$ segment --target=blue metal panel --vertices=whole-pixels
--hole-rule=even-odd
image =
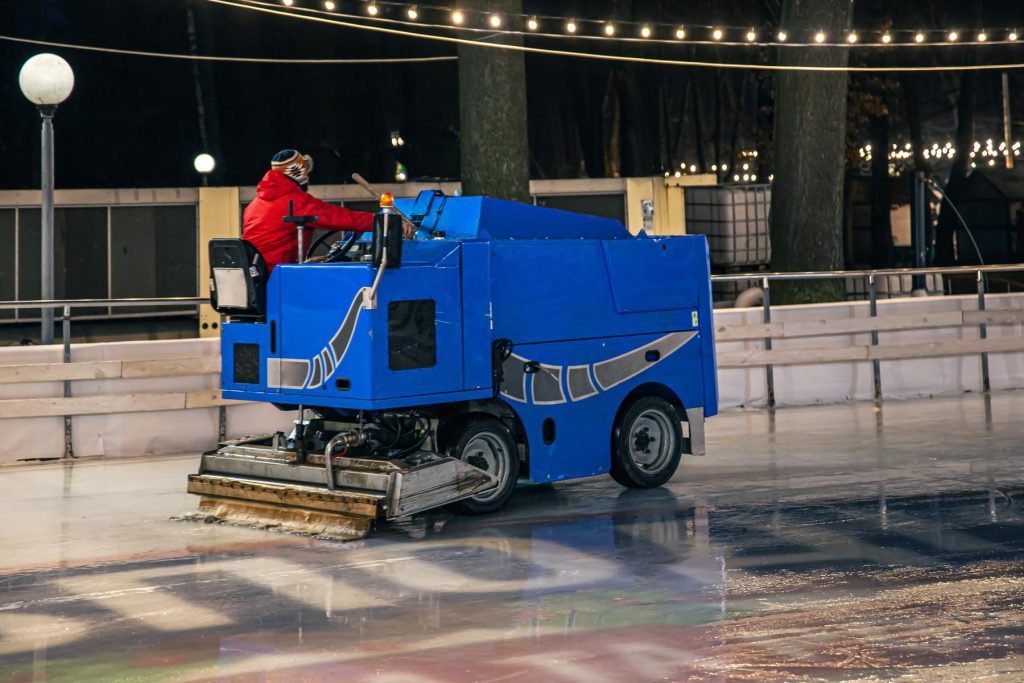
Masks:
[[[609,241],[602,243],[616,310],[619,314],[696,308],[700,288],[691,273],[703,271],[701,260],[705,238],[701,236],[662,238],[641,237],[633,240]]]
[[[694,304],[688,308],[621,314],[615,308],[613,292],[606,265],[603,242],[590,240],[516,241],[492,242],[493,255],[492,267],[495,331],[495,338],[507,338],[518,344],[523,343],[617,336],[693,329],[692,312],[698,296],[692,295]],[[682,289],[695,291],[699,278],[708,276],[697,270],[686,274]],[[678,258],[684,258],[698,243],[682,242]],[[621,281],[617,283],[622,288],[648,285]],[[658,284],[668,287],[672,284],[659,279]]]
[[[266,392],[266,377],[265,358],[269,352],[269,325],[265,324],[239,323],[226,323],[222,326],[221,335],[221,385],[224,390],[241,390],[257,392]],[[236,344],[255,344],[259,346],[260,355],[259,382],[255,384],[235,383],[234,378],[235,361],[234,357]]]
[[[493,240],[516,239],[630,239],[630,235],[620,221],[485,197],[451,197],[437,196],[431,192],[423,192],[414,203],[407,200],[395,203],[399,209],[420,221],[422,230],[444,232],[448,238]]]
[[[697,331],[663,335],[642,335],[569,342],[517,345],[513,352],[515,362],[533,361],[541,364],[542,371],[528,376],[525,400],[512,400],[503,387],[501,397],[519,414],[528,435],[531,479],[536,482],[554,481],[606,473],[610,466],[612,432],[615,416],[627,395],[634,389],[645,384],[660,384],[672,390],[686,407],[700,407],[703,402],[702,339]],[[571,368],[588,368],[596,392],[574,392],[567,379]],[[544,387],[544,396],[538,386],[545,367],[555,369],[550,374],[557,374],[561,397],[550,395],[550,385]],[[626,371],[616,376],[618,380],[602,386],[601,376],[610,376],[608,363],[626,365]],[[552,444],[545,444],[542,434],[545,419],[554,419],[556,438]],[[653,345],[666,350],[656,360],[649,360],[646,352]]]
[[[463,242],[462,247],[463,349],[464,382],[467,389],[492,388],[492,338],[491,257],[491,244],[484,242]]]

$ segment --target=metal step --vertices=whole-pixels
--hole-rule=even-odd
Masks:
[[[394,519],[437,507],[481,493],[497,485],[496,477],[459,460],[428,451],[420,451],[403,459],[388,460],[342,457],[332,458],[333,489],[327,485],[327,472],[322,454],[309,454],[304,464],[296,464],[296,453],[271,446],[272,437],[256,437],[225,443],[218,450],[202,455],[199,473],[189,476],[187,492],[202,496],[199,509],[200,517],[224,522],[326,535],[349,539],[365,537],[376,518]]]

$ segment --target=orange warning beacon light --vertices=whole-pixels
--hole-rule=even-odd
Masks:
[[[380,200],[380,207],[383,209],[390,209],[394,208],[394,196],[390,193],[382,193]]]

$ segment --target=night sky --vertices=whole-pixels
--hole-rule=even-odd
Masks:
[[[344,182],[354,170],[378,181],[392,180],[396,157],[408,167],[410,178],[455,178],[459,177],[457,63],[323,66],[207,64],[46,48],[0,41],[0,189],[38,187],[38,116],[18,90],[17,77],[22,62],[36,52],[55,51],[71,63],[78,79],[72,98],[58,109],[57,118],[57,187],[173,187],[199,184],[191,162],[197,153],[210,150],[219,162],[211,184],[252,185],[266,169],[272,153],[293,146],[314,155],[317,165],[314,183]],[[614,68],[629,86],[622,172],[627,175],[650,175],[694,157],[693,111],[704,111],[704,145],[710,145],[708,119],[721,117],[720,140],[737,131],[730,144],[763,145],[772,125],[763,105],[771,96],[771,79],[762,72],[733,73],[666,67],[618,66],[587,60],[531,56],[527,60],[532,177],[601,176],[603,85]],[[188,9],[194,13],[198,53],[235,56],[372,58],[455,54],[453,46],[273,18],[190,0],[0,0],[0,34],[129,49],[189,53]],[[856,3],[856,25],[919,28],[1024,26],[1024,2],[975,3],[941,1],[901,3],[876,1]],[[779,13],[778,0],[635,1],[632,16],[774,27]],[[926,140],[944,140],[954,128],[956,75],[920,76],[921,107]],[[980,78],[976,137],[1001,137],[998,72]],[[526,2],[526,11],[602,19],[610,10],[611,2]],[[972,56],[961,46],[951,59],[1023,60],[1024,48],[987,49]],[[1024,78],[1013,73],[1012,88],[1017,138],[1024,136]],[[685,58],[695,55],[695,47],[644,48],[642,54]],[[714,90],[725,79],[734,84],[735,99],[714,100]],[[407,144],[398,158],[388,142],[390,130],[399,129]],[[724,49],[704,57],[736,58],[736,51]],[[745,58],[772,60],[766,49]],[[339,9],[353,11],[361,4],[341,1]],[[893,131],[895,141],[903,130],[896,114]],[[664,135],[679,137],[665,151]]]

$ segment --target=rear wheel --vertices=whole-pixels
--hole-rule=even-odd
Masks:
[[[611,475],[621,485],[632,488],[651,488],[659,486],[671,479],[677,469],[682,452],[683,436],[681,424],[675,408],[661,397],[645,396],[634,400],[623,413],[613,432]]]
[[[462,514],[484,514],[500,510],[512,495],[518,476],[519,466],[518,451],[514,440],[508,428],[496,418],[485,417],[471,420],[450,436],[447,454],[498,477],[497,487],[450,505],[451,509]]]

